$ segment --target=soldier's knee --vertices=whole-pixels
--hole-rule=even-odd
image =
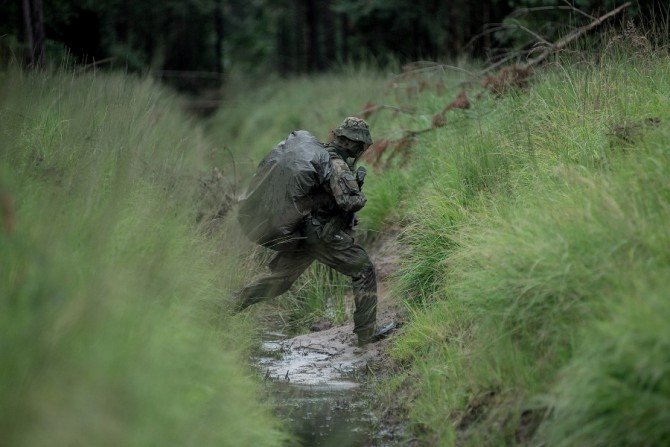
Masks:
[[[362,262],[359,267],[358,271],[356,273],[352,278],[356,281],[364,282],[375,281],[375,273],[374,266],[368,258],[366,262]]]

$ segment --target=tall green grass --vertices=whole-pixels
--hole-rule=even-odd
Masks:
[[[427,441],[436,445],[508,445],[532,443],[555,445],[661,445],[667,442],[670,423],[666,409],[670,371],[663,351],[669,331],[659,321],[668,319],[666,278],[670,264],[670,181],[670,130],[670,57],[666,47],[639,46],[632,48],[619,44],[577,61],[567,59],[537,75],[529,92],[516,92],[496,102],[484,100],[454,117],[453,124],[420,141],[414,156],[433,163],[413,164],[414,174],[428,179],[408,203],[404,239],[410,250],[397,279],[396,292],[407,298],[414,316],[393,347],[393,357],[405,367],[406,381],[392,389],[394,394],[403,388],[412,398],[407,407],[412,423]]]
[[[655,278],[645,271],[634,284],[622,284],[621,290],[616,293],[611,317],[596,324],[583,334],[583,342],[568,366],[564,370],[552,396],[555,422],[542,427],[541,437],[553,445],[664,445],[670,443],[670,432],[668,428],[670,401],[669,333],[667,327],[667,317],[670,312],[668,294],[670,271],[666,268]]]
[[[306,332],[312,324],[320,320],[325,319],[338,326],[352,316],[353,299],[347,300],[347,295],[351,290],[351,283],[350,279],[321,264],[315,262],[299,279],[287,295],[278,299],[280,308],[285,316],[285,323],[289,333],[297,333]]]
[[[235,277],[235,228],[221,230],[223,249],[196,228],[197,190],[211,145],[196,125],[178,111],[178,99],[149,81],[118,74],[82,75],[11,70],[0,73],[0,193],[3,197],[2,230],[0,234],[0,332],[0,437],[5,445],[279,445],[285,437],[267,408],[262,405],[245,358],[254,338],[247,322],[230,316],[225,295]]]

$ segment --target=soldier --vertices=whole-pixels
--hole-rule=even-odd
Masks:
[[[359,346],[382,339],[394,328],[392,323],[382,328],[376,328],[377,291],[374,267],[367,253],[352,237],[353,227],[356,223],[355,213],[365,206],[366,198],[361,190],[366,172],[362,166],[354,172],[355,163],[363,152],[371,145],[372,141],[368,125],[364,120],[348,116],[341,125],[333,130],[334,138],[322,147],[328,152],[321,158],[323,166],[317,166],[317,170],[323,173],[318,184],[310,194],[310,210],[291,235],[290,242],[279,244],[279,248],[273,247],[278,252],[269,263],[269,272],[257,278],[238,293],[241,309],[265,299],[278,296],[286,292],[304,271],[316,260],[351,278],[355,300],[354,331],[357,335]]]

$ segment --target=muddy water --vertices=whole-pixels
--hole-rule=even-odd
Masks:
[[[276,405],[279,416],[283,419],[300,444],[304,446],[328,446],[355,447],[369,445],[370,435],[374,430],[374,418],[369,409],[364,390],[361,386],[361,368],[365,360],[365,354],[361,349],[353,347],[348,335],[338,330],[288,339],[276,333],[267,334],[267,339],[263,344],[263,355],[255,361],[265,376],[265,381]]]

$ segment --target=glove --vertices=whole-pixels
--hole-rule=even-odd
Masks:
[[[351,213],[350,217],[349,218],[348,227],[349,229],[353,229],[358,225],[359,221],[359,220],[356,213]]]
[[[356,175],[355,175],[357,183],[358,183],[359,189],[363,186],[365,177],[367,172],[364,166],[359,166],[356,171]]]

